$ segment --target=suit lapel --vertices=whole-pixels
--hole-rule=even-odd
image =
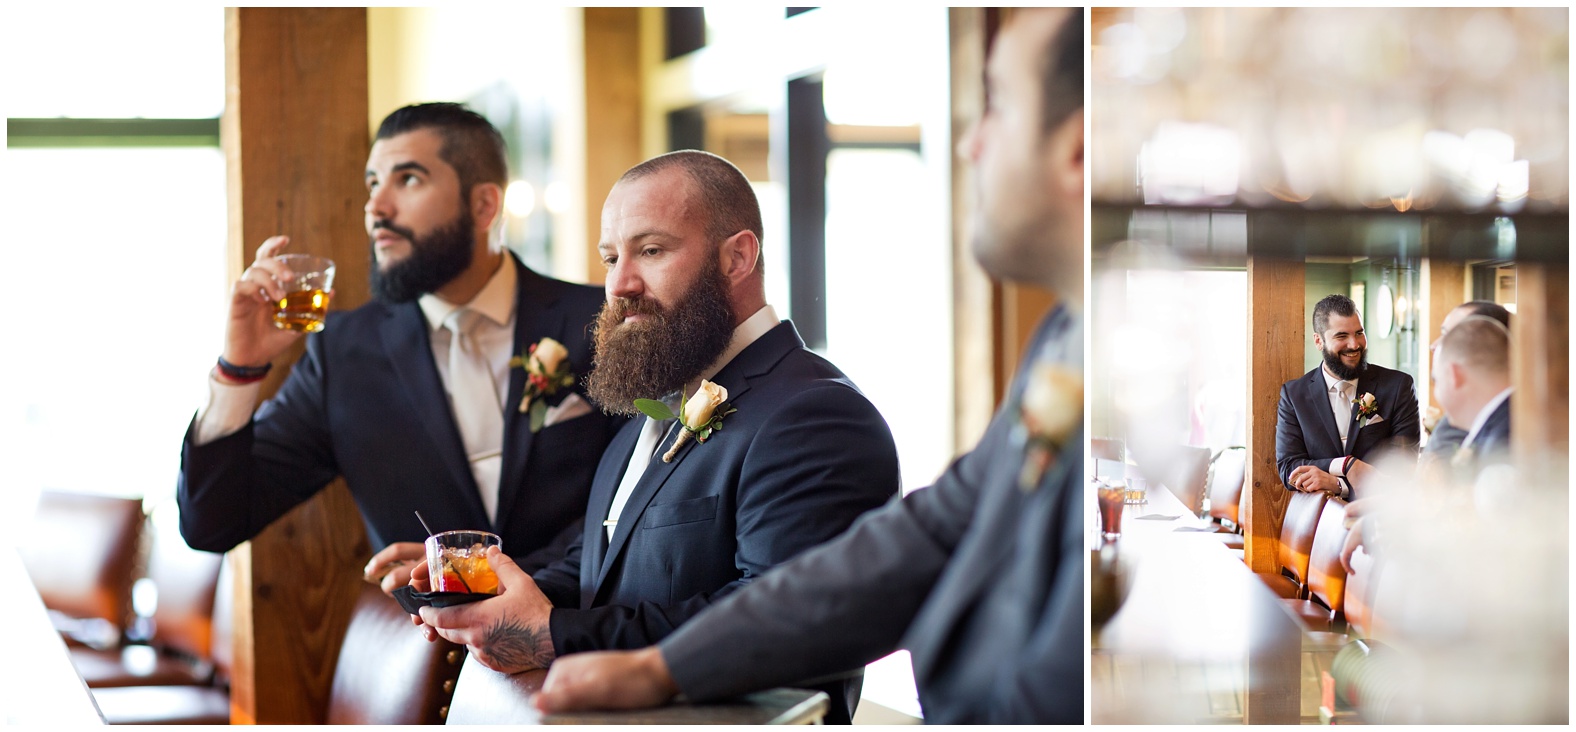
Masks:
[[[381,324],[380,335],[385,351],[404,393],[413,403],[415,413],[434,444],[436,452],[474,517],[484,521],[486,514],[464,453],[463,443],[452,415],[451,407],[434,362],[427,325],[419,307],[413,303],[390,307],[391,315]]]
[[[594,597],[609,579],[611,569],[620,553],[627,545],[644,512],[665,482],[688,456],[704,448],[691,437],[669,463],[663,463],[662,457],[677,438],[680,428],[674,426],[661,442],[648,467],[627,501],[597,572],[595,582],[591,590]],[[713,377],[712,381],[728,390],[728,404],[744,409],[740,404],[749,390],[749,380],[769,373],[784,356],[804,345],[791,323],[783,322],[766,333],[745,349]],[[590,504],[605,513],[611,502],[612,492],[608,491],[606,500],[599,503],[594,496]],[[713,434],[712,439],[724,439],[731,434],[725,430]],[[622,479],[621,475],[611,483],[613,491]],[[588,530],[592,520],[588,513],[587,522]],[[625,451],[633,451],[632,443]],[[632,433],[638,435],[638,427]]]
[[[606,449],[605,455],[621,455],[622,460],[618,469],[600,469],[591,487],[583,529],[581,568],[582,607],[591,607],[591,596],[603,573],[603,559],[607,554],[607,537],[603,523],[618,487],[621,483],[643,427],[644,419],[630,421],[615,436]]]
[[[529,413],[521,413],[518,407],[523,394],[526,376],[523,368],[510,368],[509,387],[504,412],[504,448],[499,490],[497,515],[500,521],[511,515],[524,483],[524,479],[535,434],[531,432]],[[527,269],[511,257],[517,269],[515,331],[512,355],[523,355],[530,346],[544,337],[552,337],[563,343],[566,315],[551,308],[557,303],[557,293],[552,291],[551,282]],[[585,366],[573,363],[577,370]]]
[[[663,462],[662,457],[677,438],[679,429],[674,425],[659,445],[648,466],[633,490],[620,515],[606,552],[597,570],[596,579],[592,589],[593,596],[599,591],[607,580],[615,559],[626,545],[633,530],[638,525],[645,510],[664,483],[694,450],[695,444],[692,437],[670,462]],[[600,529],[600,521],[588,515],[586,522],[588,529],[595,523]],[[612,497],[609,493],[607,501],[598,505],[604,515]]]

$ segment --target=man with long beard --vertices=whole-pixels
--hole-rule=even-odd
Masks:
[[[251,538],[284,513],[342,475],[360,508],[375,554],[366,575],[389,591],[405,584],[427,534],[413,512],[419,509],[433,530],[491,529],[523,566],[538,568],[559,557],[580,525],[597,459],[624,420],[595,412],[571,378],[542,391],[509,362],[512,356],[556,354],[555,374],[585,373],[593,362],[587,332],[602,298],[596,288],[553,280],[529,270],[489,235],[501,212],[507,168],[504,140],[486,119],[456,104],[436,103],[400,108],[383,120],[366,165],[365,223],[371,246],[373,301],[348,312],[330,312],[324,331],[307,336],[306,350],[277,394],[256,410],[260,377],[302,335],[273,326],[289,237],[270,237],[233,289],[224,348],[210,379],[210,398],[185,436],[178,488],[182,533],[194,548],[223,552]],[[529,394],[538,414],[518,408]]]
[[[500,596],[460,607],[420,609],[427,634],[467,645],[480,663],[507,673],[546,666],[559,656],[587,651],[638,648],[659,641],[709,606],[755,581],[762,573],[845,531],[862,514],[897,496],[900,482],[895,443],[879,412],[835,366],[805,348],[792,323],[780,320],[765,298],[759,207],[747,180],[731,163],[707,152],[681,151],[657,157],[629,170],[612,189],[603,209],[599,250],[608,269],[605,305],[597,321],[596,363],[588,381],[591,398],[607,412],[642,417],[623,429],[608,448],[595,475],[583,533],[564,558],[531,576],[494,551]],[[807,685],[827,691],[832,700],[829,721],[848,723],[859,697],[864,664],[851,663]],[[428,588],[425,564],[413,574],[417,590]]]
[[[655,706],[681,693],[698,702],[784,685],[873,661],[901,647],[911,652],[920,704],[928,723],[1077,723],[1082,720],[1084,649],[1084,544],[1082,391],[1083,159],[1083,14],[1078,8],[1016,10],[995,43],[987,70],[991,102],[960,151],[973,162],[978,199],[972,251],[993,277],[1045,287],[1057,294],[1058,304],[1043,320],[997,414],[977,447],[953,463],[937,482],[873,512],[835,540],[806,553],[711,608],[655,646],[633,651],[574,655],[555,662],[534,704],[544,712]]]
[[[1321,366],[1283,385],[1279,398],[1276,438],[1276,455],[1279,474],[1289,490],[1326,493],[1348,499],[1355,498],[1354,486],[1360,486],[1379,454],[1394,450],[1415,459],[1420,438],[1418,401],[1411,375],[1366,362],[1366,337],[1354,302],[1344,295],[1332,294],[1317,302],[1312,315],[1313,343],[1324,354]]]

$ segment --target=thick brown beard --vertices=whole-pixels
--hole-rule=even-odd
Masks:
[[[635,399],[659,399],[677,392],[715,362],[731,342],[734,326],[728,283],[715,259],[710,258],[687,292],[666,312],[653,300],[618,298],[604,305],[596,320],[594,368],[587,378],[587,394],[608,414],[634,416],[640,413],[632,406]],[[647,316],[643,321],[624,323],[625,318],[635,313]]]

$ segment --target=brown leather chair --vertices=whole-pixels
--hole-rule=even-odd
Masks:
[[[1304,583],[1308,574],[1309,563],[1316,532],[1327,494],[1321,492],[1315,493],[1292,492],[1283,520],[1279,542],[1277,562],[1279,571],[1275,574],[1258,573],[1258,577],[1282,598],[1302,599],[1304,595]]]
[[[1231,549],[1244,549],[1244,542],[1239,521],[1240,502],[1245,483],[1246,448],[1241,446],[1224,447],[1211,461],[1209,473],[1208,493],[1209,499],[1208,518],[1215,524],[1217,535]]]
[[[226,562],[221,562],[213,608],[210,640],[211,658],[214,669],[210,685],[123,686],[92,689],[93,697],[108,724],[161,724],[225,725],[230,723],[230,702],[228,686],[233,660],[233,574]]]
[[[157,601],[151,617],[153,628],[149,643],[111,649],[73,648],[72,663],[91,689],[123,686],[210,685],[215,671],[211,659],[214,605],[223,555],[190,549],[178,532],[178,517],[173,510],[161,510],[149,520],[145,531],[151,542],[147,577],[157,589]]]
[[[139,557],[139,545],[144,518],[141,499],[45,490],[41,494],[32,520],[20,526],[18,550],[34,585],[70,645],[89,643],[102,647],[117,645],[132,616],[130,596]]]
[[[1165,484],[1184,506],[1196,516],[1202,513],[1204,496],[1209,476],[1211,453],[1207,447],[1181,446],[1176,454],[1176,463]]]
[[[1322,508],[1311,548],[1305,589],[1306,599],[1283,599],[1312,631],[1329,631],[1336,622],[1344,621],[1343,613],[1347,574],[1340,561],[1340,553],[1349,530],[1343,526],[1346,504],[1338,499],[1326,499]]]
[[[327,721],[331,724],[443,724],[465,654],[464,647],[441,640],[429,643],[400,606],[374,586],[366,583],[361,589],[340,653],[332,684]]]
[[[1118,466],[1114,465],[1125,461],[1125,451],[1123,442],[1119,439],[1095,437],[1090,439],[1091,458],[1094,466],[1094,478],[1099,480],[1102,476],[1102,465],[1108,466],[1109,470],[1115,470]],[[1108,478],[1115,476],[1103,475]]]
[[[1345,590],[1344,611],[1349,633],[1354,637],[1363,638],[1372,638],[1375,630],[1373,609],[1378,581],[1379,566],[1364,548],[1359,548],[1351,558],[1352,570],[1348,576]]]

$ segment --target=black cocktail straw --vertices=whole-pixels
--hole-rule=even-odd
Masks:
[[[414,512],[419,521],[428,534],[429,537],[435,534],[428,525],[418,510]]]

